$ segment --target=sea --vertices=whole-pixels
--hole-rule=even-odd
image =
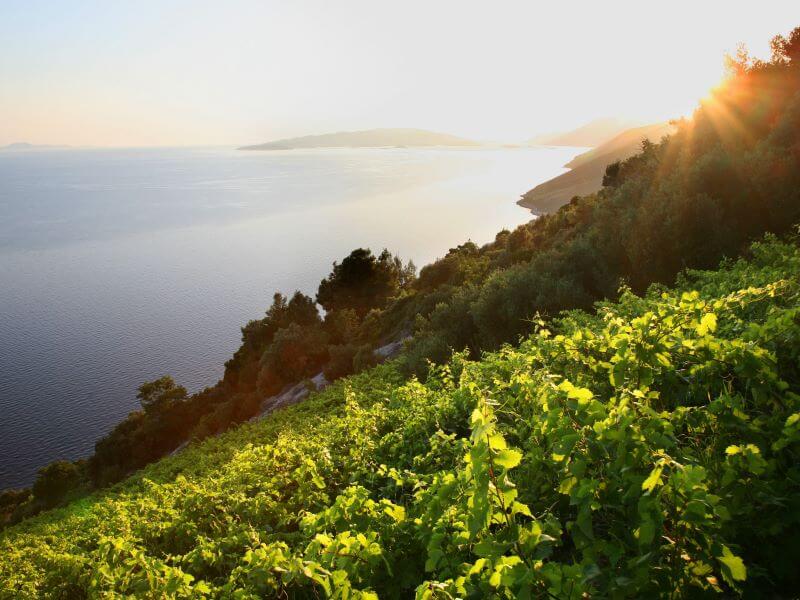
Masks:
[[[224,363],[240,344],[240,326],[263,315],[275,291],[313,293],[333,265],[355,248],[387,249],[422,267],[462,242],[489,243],[502,228],[510,229],[533,218],[515,202],[526,190],[565,171],[563,166],[582,149],[558,147],[482,148],[403,148],[242,151],[226,148],[59,149],[0,151],[0,489],[30,485],[41,467],[54,460],[89,457],[96,442],[137,406],[136,389],[142,383],[168,373],[192,392],[213,384],[222,376]]]

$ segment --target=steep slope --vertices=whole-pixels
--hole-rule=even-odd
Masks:
[[[668,122],[662,122],[629,129],[600,145],[588,151],[577,156],[565,165],[566,168],[575,169],[587,164],[594,162],[599,159],[606,160],[608,164],[617,160],[623,160],[641,151],[642,141],[646,139],[657,144],[662,138],[675,132],[676,127]]]
[[[282,368],[287,365],[284,357],[298,367],[287,380],[293,384],[318,372],[325,359],[335,360],[337,376],[366,368],[361,350],[369,351],[383,341],[413,334],[396,366],[403,375],[417,373],[420,377],[430,377],[421,394],[433,393],[442,384],[441,369],[430,364],[446,364],[454,349],[467,351],[476,360],[486,350],[496,349],[531,333],[532,323],[541,323],[564,309],[591,308],[593,302],[603,298],[619,298],[621,280],[637,293],[643,293],[651,283],[670,284],[684,267],[709,268],[722,258],[740,255],[750,242],[768,231],[787,233],[800,221],[800,55],[791,60],[779,54],[771,63],[757,62],[737,65],[737,75],[697,111],[692,120],[679,124],[678,131],[662,143],[649,145],[612,172],[603,191],[577,199],[556,212],[538,219],[515,230],[499,232],[495,241],[480,248],[471,242],[452,248],[444,258],[422,269],[417,279],[387,253],[384,267],[379,271],[404,284],[360,321],[357,312],[331,323],[331,332],[337,334],[329,356],[322,356],[319,333],[326,334],[312,298],[297,293],[291,300],[277,295],[266,316],[243,327],[243,345],[226,365],[225,378],[218,385],[186,399],[165,402],[161,410],[134,413],[98,444],[88,465],[54,463],[56,475],[62,472],[61,466],[93,477],[92,483],[98,487],[120,479],[190,439],[212,436],[257,414],[264,381],[269,382],[273,362]],[[216,587],[215,593],[224,594],[226,586],[245,586],[238,580],[219,583],[233,575],[227,570],[232,564],[243,567],[237,572],[246,572],[236,554],[254,537],[244,537],[218,542],[215,532],[223,531],[229,523],[250,519],[250,511],[245,516],[222,511],[222,522],[210,517],[214,530],[205,529],[196,523],[198,508],[207,494],[205,487],[190,498],[193,505],[174,498],[170,517],[187,529],[173,532],[169,520],[137,524],[135,541],[118,545],[104,540],[102,553],[95,545],[96,533],[127,531],[113,514],[126,514],[125,506],[112,505],[108,518],[110,529],[92,522],[89,541],[80,542],[77,550],[68,550],[69,560],[74,560],[73,572],[55,555],[39,548],[34,552],[39,558],[27,565],[27,555],[12,560],[0,577],[15,576],[23,590],[60,589],[63,597],[82,597],[87,587],[108,585],[108,576],[121,588],[130,584],[139,592],[139,586],[160,584],[154,575],[144,583],[136,579],[149,564],[170,579],[170,586],[187,582],[184,575],[206,578]],[[719,564],[727,565],[720,574],[732,577],[734,568],[739,578],[744,574],[751,580],[770,575],[772,583],[762,582],[762,585],[782,585],[787,580],[782,558],[791,557],[795,547],[766,559],[758,554],[765,549],[752,550],[750,539],[733,532],[720,534],[724,542],[729,534],[746,550],[745,563],[759,565],[755,571],[742,572],[735,546],[726,543],[726,549],[708,545],[686,550],[681,561],[706,552],[700,562],[694,561],[693,574],[713,573]],[[364,479],[356,472],[361,455],[350,454],[343,460],[342,453],[361,444],[373,444],[373,435],[385,436],[394,430],[397,446],[410,452],[403,468],[419,469],[417,449],[423,447],[425,439],[405,432],[404,427],[416,418],[415,412],[391,421],[392,406],[380,405],[389,420],[380,422],[380,428],[364,432],[372,442],[362,442],[356,434],[350,438],[338,438],[326,446],[338,457],[337,467],[345,478],[342,481],[357,481],[371,490],[372,498],[390,499],[382,495],[385,490],[372,487],[376,479]],[[288,578],[300,576],[286,565],[290,549],[291,565],[313,567],[314,560],[308,555],[299,563],[296,512],[285,513],[291,524],[276,524],[256,516],[249,522],[254,527],[264,524],[277,538],[266,534],[259,540],[269,542],[283,541],[292,547],[273,556],[278,564],[256,575],[262,583],[277,573],[289,572]],[[674,569],[690,577],[675,565],[674,555],[635,573],[637,580],[622,591],[612,587],[623,583],[599,579],[588,593],[601,596],[652,596],[643,580],[651,577],[660,590],[676,581],[664,581],[662,571]],[[573,577],[580,567],[584,580],[570,580],[571,588],[577,589],[599,576],[594,575],[596,565],[602,574],[620,569],[622,581],[631,578],[629,559],[648,564],[645,557],[631,558],[632,549],[625,549],[622,567],[608,554],[600,562],[591,563],[592,556],[581,556],[580,565],[560,563],[544,577]],[[214,501],[227,508],[248,503],[249,493],[262,494],[260,505],[246,509],[258,513],[259,509],[270,513],[281,510],[268,504],[275,499],[281,507],[283,497],[292,498],[297,481],[287,479],[280,491],[259,488],[259,477],[264,477],[264,470],[247,476],[254,487],[246,489],[234,499],[227,495],[226,488],[210,490]],[[353,392],[369,394],[358,382],[376,383],[372,378],[347,380],[349,388],[335,388],[322,405],[311,400],[311,410],[320,416],[338,417],[342,398],[354,398]],[[795,489],[786,490],[786,495],[775,500],[793,510],[785,524],[773,523],[765,536],[761,531],[746,532],[767,548],[784,541],[768,538],[785,525],[788,539],[795,537],[796,522],[791,516],[799,514]],[[278,432],[296,435],[291,441],[300,449],[304,427],[315,425],[306,412],[302,425],[280,422]],[[776,368],[790,385],[796,380],[797,354],[783,359],[776,355]],[[333,567],[323,567],[326,572],[311,570],[304,577],[316,577],[319,585],[343,584],[342,573],[328,573]],[[464,436],[463,421],[449,421],[451,414],[436,414],[444,434]],[[490,398],[506,375],[495,361],[487,370],[495,369],[493,377],[480,383]],[[201,473],[204,479],[219,477],[219,474],[204,471],[202,455],[191,455],[196,464],[177,463],[186,473]],[[668,381],[692,383],[696,365],[679,364]],[[24,498],[9,499],[21,509],[10,514],[25,517],[31,502],[48,502],[48,495],[35,492],[31,501]],[[391,550],[404,565],[426,552],[432,539],[427,539],[423,548],[415,545],[408,555],[405,550]],[[633,528],[635,539],[647,538],[659,523],[652,516]],[[590,365],[593,370],[577,377],[601,377],[595,382],[599,387],[613,361]],[[80,539],[82,534],[62,527],[56,518],[47,527],[56,532],[54,538]],[[391,386],[378,388],[382,394],[378,400],[396,399],[410,404],[415,411],[424,411],[405,396],[398,397]],[[760,331],[758,321],[740,322],[736,335],[750,344],[746,335]],[[777,342],[785,334],[792,336],[795,320],[763,341],[766,347]],[[755,398],[752,407],[756,412],[746,416],[760,427],[759,414],[772,414],[773,408],[755,406],[763,397]],[[445,570],[434,564],[431,577],[456,577],[459,565],[449,565]],[[565,553],[573,561],[572,546],[579,548],[574,538],[554,551],[559,562]],[[741,452],[734,448],[731,456],[745,455],[747,463],[757,464],[756,452],[745,445]],[[221,562],[192,566],[209,549]],[[147,470],[141,475],[162,484],[173,479],[161,479],[158,470]],[[745,387],[727,389],[727,394],[756,389],[758,381],[741,383]],[[290,471],[302,465],[289,458],[291,448],[280,458]],[[630,527],[633,510],[626,504],[621,510],[628,520],[621,521],[621,527]],[[175,551],[157,543],[164,531],[169,541],[176,539]],[[72,506],[92,507],[97,498],[109,498],[101,493]],[[418,531],[391,531],[393,538],[406,533],[415,540],[426,534]],[[580,331],[580,339],[592,335],[607,339],[610,336],[597,330]],[[791,406],[792,398],[774,400],[778,407],[776,414]],[[42,546],[42,539],[54,545],[53,538],[46,538],[40,529],[31,544]],[[637,361],[646,359],[649,347],[636,344]],[[749,359],[733,375],[747,376],[753,364]],[[730,366],[736,363],[725,356],[712,358],[714,364]],[[0,550],[15,551],[26,546],[27,542],[13,542]],[[0,518],[9,511],[8,497],[0,498]],[[60,586],[63,579],[80,586],[74,593]],[[304,510],[316,511],[329,499],[323,498],[321,504],[301,504]],[[554,488],[543,487],[537,493],[552,500]],[[540,468],[551,473],[553,465],[537,465],[527,475],[536,474]],[[401,376],[393,370],[372,372],[394,377],[399,384]],[[498,557],[482,555],[491,560],[492,569],[504,564],[513,570],[513,565],[494,561]],[[673,542],[674,518],[663,533]],[[696,403],[692,407],[702,405],[696,389],[687,397]],[[618,400],[617,392],[601,397],[611,405]],[[63,477],[44,479],[44,483],[57,483],[62,492]],[[705,575],[710,586],[719,584],[719,575]],[[192,489],[179,486],[174,493],[192,496]],[[235,474],[227,463],[216,463],[225,474]],[[713,316],[699,327],[713,332]],[[369,252],[359,248],[341,263]],[[440,590],[448,584],[431,584],[424,591]],[[787,477],[795,476],[783,467],[780,456],[776,463]],[[358,406],[345,403],[345,412],[358,412]],[[407,578],[413,583],[419,579],[419,568]],[[111,567],[102,556],[113,555],[116,562]],[[476,596],[487,596],[486,589],[469,591]],[[450,549],[442,552],[450,556],[465,548]],[[711,455],[718,450],[703,447],[703,455]],[[51,513],[51,515],[67,515],[71,521],[75,512]],[[685,347],[686,351],[697,349],[691,339]],[[14,588],[9,597],[26,596]],[[370,476],[375,477],[374,463],[368,463]],[[553,368],[553,381],[564,374]],[[402,388],[412,395],[421,387]],[[793,35],[800,48],[800,28]],[[622,317],[623,324],[630,321],[634,312]],[[348,421],[348,426],[362,428],[364,424]],[[341,559],[347,550],[332,550]],[[713,464],[715,478],[723,468]],[[488,576],[502,581],[503,575],[494,573]],[[752,442],[763,456],[765,447]],[[226,486],[236,487],[237,482],[226,480]],[[390,456],[382,462],[397,465]],[[198,550],[185,557],[186,548]],[[709,551],[717,562],[707,562]],[[283,586],[295,585],[291,581],[280,581]],[[534,428],[539,416],[526,426]],[[786,426],[792,428],[791,416],[787,417]],[[310,433],[324,439],[319,430]],[[745,521],[753,515],[739,514]],[[585,528],[585,520],[574,522]],[[438,396],[424,396],[433,402]],[[14,531],[26,531],[26,524]],[[693,437],[685,430],[679,435]],[[724,521],[724,512],[715,516]],[[199,541],[196,532],[206,537]],[[58,500],[69,499],[61,493]],[[266,595],[270,590],[257,588]],[[704,438],[692,438],[699,444]],[[182,557],[175,562],[169,556]],[[246,559],[248,565],[256,554]],[[561,345],[573,343],[563,339]],[[708,389],[702,394],[708,400]],[[650,483],[661,481],[657,476]],[[619,539],[626,539],[618,530]]]
[[[144,597],[413,597],[572,597],[668,597],[674,590],[727,597],[750,593],[784,596],[796,591],[800,486],[800,372],[800,253],[796,245],[769,240],[753,247],[753,260],[726,264],[720,271],[687,273],[675,291],[656,289],[643,298],[626,293],[619,303],[601,305],[596,315],[576,311],[531,334],[518,348],[508,347],[475,363],[458,356],[424,383],[403,380],[391,363],[342,381],[304,403],[195,446],[151,466],[120,485],[0,533],[0,598],[131,596]]]
[[[613,118],[606,118],[595,120],[568,132],[541,135],[531,138],[528,142],[529,144],[559,146],[594,147],[604,143],[634,125],[631,121]]]
[[[391,290],[382,295],[356,293],[357,303],[340,311],[331,303],[323,320],[312,298],[298,293],[290,298],[278,294],[262,318],[254,319],[242,328],[242,344],[227,364],[220,383],[188,398],[158,402],[159,410],[134,412],[98,443],[87,465],[54,465],[58,475],[63,467],[77,472],[73,482],[99,487],[111,484],[192,439],[214,435],[257,414],[263,398],[292,387],[323,370],[329,380],[363,369],[371,363],[372,349],[412,333],[403,356],[403,371],[425,377],[430,363],[443,364],[455,350],[468,350],[472,358],[526,335],[531,321],[573,308],[589,309],[596,300],[618,297],[620,280],[640,294],[653,282],[671,284],[682,268],[710,268],[725,256],[735,257],[766,232],[787,233],[800,219],[800,63],[779,55],[774,61],[737,65],[737,75],[714,93],[688,120],[679,123],[675,134],[621,163],[601,191],[578,199],[515,230],[498,232],[495,241],[480,248],[471,241],[450,249],[444,257],[423,268],[417,278],[388,253],[363,261],[370,251],[356,248],[335,270],[354,260],[379,278],[355,279],[355,290]],[[63,492],[50,497],[40,494],[0,497],[0,520],[16,520],[65,497]]]
[[[674,132],[675,128],[668,123],[660,123],[626,130],[610,140],[576,157],[565,165],[570,171],[543,183],[524,194],[518,203],[538,214],[553,212],[575,196],[581,196],[597,192],[602,186],[603,175],[607,166],[613,162],[626,159],[638,153],[642,147],[642,141],[646,139],[654,143],[660,141],[662,137]]]
[[[313,148],[362,147],[366,148],[377,147],[405,146],[414,147],[441,146],[453,146],[462,147],[479,146],[477,142],[451,135],[418,129],[374,129],[370,130],[342,132],[283,139],[262,144],[243,147],[239,150],[276,150]]]
[[[482,351],[519,338],[532,320],[571,308],[588,308],[595,300],[617,297],[621,279],[639,293],[653,282],[670,284],[681,268],[710,268],[723,257],[737,257],[747,244],[767,232],[786,233],[800,222],[800,55],[791,61],[779,55],[771,61],[736,65],[736,74],[704,101],[691,118],[679,123],[676,133],[623,162],[601,191],[577,199],[511,232],[503,232],[485,248],[467,248],[420,272],[420,289],[433,289],[429,296],[407,302],[405,314],[416,320],[409,352],[415,373],[424,374],[427,360],[445,361],[449,348],[468,348],[475,358]],[[795,37],[800,47],[800,27]]]

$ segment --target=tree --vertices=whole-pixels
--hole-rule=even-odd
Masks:
[[[327,313],[324,322],[324,329],[328,336],[328,342],[335,345],[338,344],[353,343],[358,336],[361,322],[355,310],[347,308]]]
[[[619,178],[621,163],[621,161],[617,160],[606,167],[602,182],[602,187],[617,187],[619,184]]]
[[[398,284],[401,289],[405,289],[415,280],[416,274],[416,264],[410,259],[404,266],[399,256],[395,255],[393,258],[394,268],[398,275]],[[388,252],[385,249],[384,252]]]
[[[275,293],[273,304],[267,312],[266,320],[277,329],[288,326],[291,323],[295,323],[301,326],[310,326],[320,323],[320,318],[319,313],[313,299],[299,291],[295,291],[288,303],[281,293]]]
[[[800,65],[800,27],[796,27],[789,34],[787,38],[782,35],[778,35],[773,38],[770,43],[772,54],[772,62],[778,64],[785,64],[790,63],[794,65]]]
[[[226,362],[224,380],[226,384],[236,387],[255,383],[259,369],[258,362],[264,351],[272,341],[277,331],[293,323],[306,327],[315,327],[321,323],[320,315],[314,300],[297,290],[289,300],[281,293],[274,293],[273,301],[264,318],[250,321],[242,329],[242,344],[231,359]]]
[[[327,346],[324,334],[319,327],[303,327],[294,322],[287,327],[279,330],[261,358],[261,371],[259,375],[260,388],[264,391],[270,391],[271,385],[294,382],[313,374],[327,357]]]
[[[54,506],[72,489],[80,482],[80,472],[76,464],[68,461],[61,460],[52,463],[38,470],[38,474],[32,488],[34,497],[47,506]]]
[[[8,489],[0,492],[0,529],[9,524],[13,524],[23,517],[24,513],[24,507],[31,497],[31,489],[25,489],[17,490],[15,489]]]
[[[410,283],[414,276],[415,268],[411,262],[404,266],[399,258],[390,254],[386,249],[376,258],[370,249],[359,248],[352,251],[340,264],[334,261],[332,273],[320,283],[316,297],[317,302],[327,311],[339,310],[349,308],[354,309],[361,318],[372,308],[383,307],[389,299]]]
[[[314,300],[298,291],[295,292],[289,301],[281,292],[276,292],[273,297],[273,302],[263,319],[251,321],[242,328],[242,340],[243,346],[257,350],[262,349],[270,342],[277,331],[293,322],[303,326],[313,325],[319,323],[320,317]]]
[[[186,388],[177,385],[171,376],[166,375],[153,381],[144,383],[139,386],[137,396],[143,409],[147,412],[152,412],[160,410],[178,401],[186,400],[188,394]]]

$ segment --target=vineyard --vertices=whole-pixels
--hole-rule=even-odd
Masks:
[[[303,403],[205,441],[145,469],[119,485],[17,525],[0,534],[0,598],[166,597],[295,598],[554,598],[793,594],[798,583],[800,496],[800,251],[794,243],[768,238],[752,247],[749,258],[724,264],[717,271],[683,273],[675,289],[652,288],[644,298],[624,291],[619,302],[599,304],[595,313],[571,312],[550,323],[531,323],[531,335],[517,347],[506,347],[474,363],[459,355],[424,381],[404,380],[392,362],[345,379]]]

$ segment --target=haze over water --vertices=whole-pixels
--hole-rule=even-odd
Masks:
[[[503,227],[511,228],[530,219],[530,213],[514,204],[521,193],[563,171],[562,165],[579,151],[571,148],[528,148],[524,149],[369,149],[246,152],[224,149],[71,150],[0,152],[0,458],[0,489],[31,484],[37,469],[53,460],[89,456],[95,441],[138,406],[135,395],[138,384],[168,373],[192,392],[216,382],[240,340],[239,328],[249,320],[263,316],[274,291],[313,293],[332,265],[355,247],[386,248],[422,266],[468,239],[485,244]]]

